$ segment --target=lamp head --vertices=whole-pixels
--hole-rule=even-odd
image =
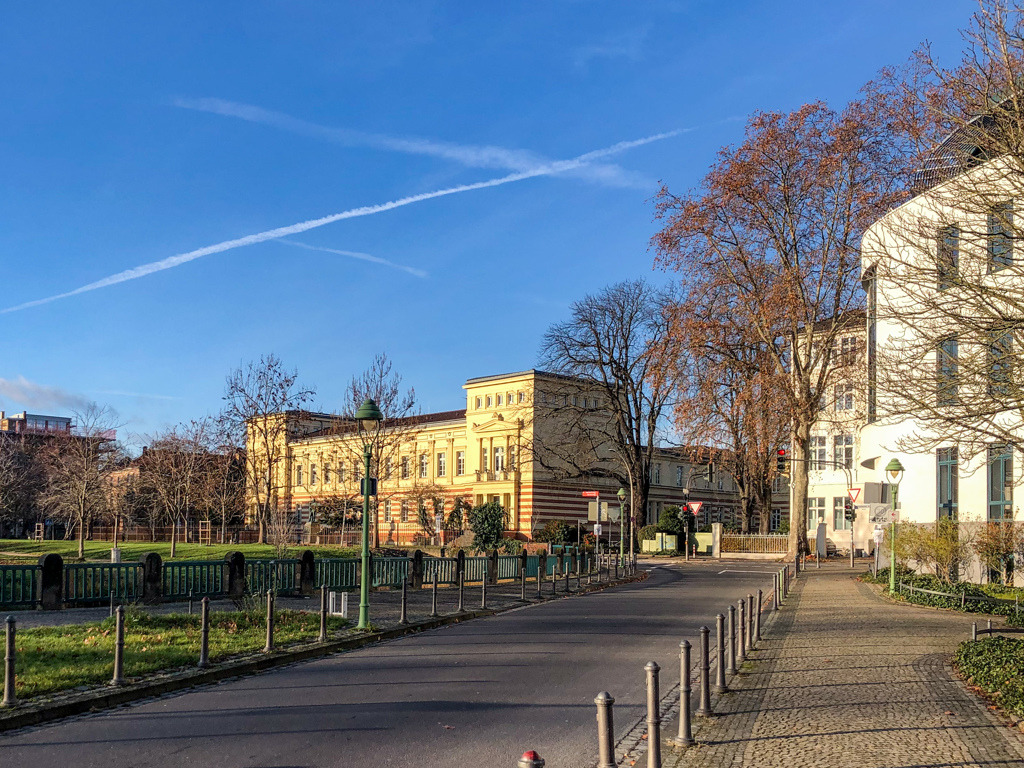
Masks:
[[[627,493],[625,489],[620,487],[620,488],[616,494],[621,504],[625,500]]]
[[[905,470],[899,459],[894,457],[886,466],[885,471],[892,484],[898,485],[901,480]]]
[[[357,411],[354,417],[358,424],[359,428],[362,432],[372,432],[376,431],[383,420],[383,416],[377,405],[373,399],[367,398]]]

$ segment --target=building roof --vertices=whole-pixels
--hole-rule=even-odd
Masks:
[[[546,378],[570,380],[575,380],[580,378],[563,374],[535,369],[528,369],[522,371],[478,377],[471,378],[466,381],[466,385],[477,384],[485,382],[521,377],[530,376],[541,378]]]
[[[926,154],[919,169],[913,173],[910,184],[913,194],[917,195],[974,167],[990,159],[990,153],[982,147],[992,143],[992,136],[997,127],[997,120],[994,114],[983,114],[975,117],[956,129],[939,144]]]
[[[385,428],[392,427],[405,427],[424,426],[447,422],[465,422],[466,410],[462,409],[415,415],[384,421]],[[297,439],[303,439],[351,433],[357,431],[357,425],[354,420],[337,417],[337,423],[329,427],[299,435]]]

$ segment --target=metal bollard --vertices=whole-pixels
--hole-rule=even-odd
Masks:
[[[5,622],[5,665],[3,698],[0,706],[11,707],[16,704],[15,684],[16,680],[16,622],[15,617],[8,615]]]
[[[745,611],[746,601],[742,598],[738,600],[737,607],[738,610],[737,615],[737,666],[742,666],[746,658],[746,609]]]
[[[486,609],[487,605],[487,579],[486,573],[482,579],[481,586],[481,609]]]
[[[464,573],[459,573],[459,594],[457,612],[461,614],[464,610],[464,600],[465,578]],[[437,579],[435,571],[435,581]]]
[[[761,630],[761,617],[763,602],[763,593],[761,589],[758,589],[756,599],[757,599],[756,610],[754,617],[754,637],[756,642],[762,641]]]
[[[680,642],[680,715],[678,731],[677,735],[673,742],[676,746],[684,748],[693,745],[691,717],[691,645],[686,639]]]
[[[597,768],[616,768],[616,763],[614,755],[614,737],[613,712],[614,698],[607,692],[600,692],[594,701],[597,706],[597,714],[599,749],[599,760]]]
[[[972,621],[971,630],[971,641],[977,641],[978,637],[977,623]],[[8,622],[12,621],[11,617],[8,617]]]
[[[713,715],[710,699],[710,671],[709,648],[709,629],[703,625],[700,629],[700,656],[699,701],[696,715],[707,717]]]
[[[193,615],[193,590],[190,588],[188,598],[188,615]]]
[[[577,590],[581,589],[582,563],[581,555],[577,553],[576,562],[576,572]]]
[[[326,585],[321,587],[320,618],[320,625],[319,642],[326,642],[327,638],[328,593]]]
[[[729,690],[727,686],[725,672],[725,618],[723,614],[719,613],[716,617],[717,644],[716,647],[716,682],[715,689],[717,693],[723,693]]]
[[[728,608],[727,645],[727,662],[726,673],[730,675],[735,675],[737,671],[736,666],[736,652],[735,643],[736,621],[736,611],[735,606],[730,605]]]
[[[402,589],[399,624],[404,625],[409,623],[407,616],[408,600],[408,593],[409,579],[405,578],[402,582]],[[326,616],[324,613],[322,620],[322,634],[323,640],[326,640]]]
[[[112,618],[114,616],[115,608],[115,590],[111,588],[109,598],[109,612],[108,616]]]
[[[523,602],[526,602],[526,573],[525,568],[521,568],[520,574],[521,588],[521,596],[520,600]]]
[[[990,638],[992,635],[992,620],[988,618],[987,623],[987,634]]]
[[[565,583],[565,591],[567,594],[571,591],[570,587],[571,561],[567,567],[563,568]]]
[[[115,612],[116,620],[115,641],[114,667],[111,685],[118,686],[123,685],[124,681],[123,672],[124,642],[124,616],[125,612],[123,606],[118,606]]]
[[[438,588],[438,569],[435,569],[432,581],[432,600],[430,617],[433,618],[438,616],[437,606]],[[460,611],[461,609],[461,603],[462,595],[460,591]]]
[[[537,593],[537,599],[540,600],[542,599],[542,579],[543,575],[542,571],[540,558],[538,556],[538,567],[536,579]]]
[[[545,760],[535,751],[529,750],[522,755],[517,762],[517,768],[544,768],[545,764]]]
[[[774,576],[773,584],[772,597],[772,611],[779,611],[779,601],[778,578],[777,572]]]
[[[553,566],[551,576],[551,590],[552,596],[555,596],[557,592],[558,568],[557,561]]]
[[[269,653],[274,649],[274,595],[273,590],[268,589],[267,594],[267,607],[266,630],[266,640],[264,652]]]
[[[754,648],[754,629],[755,617],[754,596],[748,593],[747,600],[747,627],[745,651],[745,655],[749,654]]]
[[[660,667],[656,662],[650,661],[644,666],[647,674],[647,713],[648,741],[647,750],[648,758],[647,762],[648,768],[662,768],[661,749],[661,730],[659,680]]]
[[[201,627],[200,650],[200,655],[198,663],[198,668],[206,668],[210,666],[209,659],[209,655],[210,603],[209,597],[204,597],[201,602]]]

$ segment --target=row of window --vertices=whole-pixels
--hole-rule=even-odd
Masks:
[[[991,397],[1004,397],[1010,394],[1013,370],[1013,328],[1003,326],[989,329],[986,344],[987,359],[986,364],[987,392]],[[937,374],[936,397],[938,406],[953,406],[959,403],[960,376],[959,371],[959,336],[951,335],[940,342],[936,357]]]
[[[498,446],[490,450],[486,447],[481,448],[481,470],[499,472],[516,469],[516,446],[509,446],[507,453],[504,447]],[[319,481],[317,464],[311,463],[308,468],[308,476],[304,465],[300,464],[295,467],[295,484],[299,486],[305,485],[316,486]],[[345,467],[340,462],[333,474],[331,464],[326,462],[323,466],[323,484],[330,484],[335,480],[339,483],[345,483]],[[435,454],[435,477],[443,478],[448,476],[448,452],[442,451]],[[420,453],[417,458],[416,473],[418,478],[429,478],[430,460],[427,453]],[[412,462],[410,456],[402,456],[399,461],[399,475],[402,480],[412,477]],[[460,450],[455,452],[455,476],[464,476],[466,472],[466,451]],[[390,479],[392,475],[392,462],[389,456],[385,461],[383,479]],[[360,461],[353,460],[353,474],[356,479],[361,477],[362,466]]]
[[[990,211],[987,217],[986,248],[988,273],[995,273],[1013,265],[1013,205],[1011,201],[997,206]],[[937,269],[939,290],[945,290],[956,285],[959,278],[961,229],[956,225],[947,225],[940,229],[937,236]]]
[[[991,444],[987,450],[987,520],[998,521],[1012,519],[1013,491],[1013,447],[1005,444]],[[958,480],[959,470],[958,452],[956,448],[943,448],[936,451],[937,473],[937,518],[957,518],[959,484]]]
[[[849,496],[832,497],[832,530],[848,530],[852,527],[852,523],[846,519],[846,511],[852,508],[852,503]],[[808,497],[808,518],[809,528],[813,530],[820,522],[825,522],[826,508],[826,497]]]
[[[475,409],[478,410],[485,408],[489,409],[495,407],[510,406],[516,404],[522,404],[526,402],[526,393],[522,391],[510,392],[491,394],[484,396],[477,396],[475,399]]]
[[[827,437],[819,435],[810,437],[810,455],[809,470],[841,469],[839,468],[852,469],[854,457],[854,439],[853,434],[833,435],[832,444],[832,457],[830,461],[827,456]]]
[[[721,475],[717,473],[714,463],[710,463],[705,467],[688,473],[683,465],[676,465],[675,482],[676,487],[688,486],[690,481],[694,478],[704,480],[703,487],[710,488],[717,484],[718,490],[723,490],[724,481]],[[662,485],[662,473],[663,465],[659,463],[653,463],[650,472],[652,485]]]

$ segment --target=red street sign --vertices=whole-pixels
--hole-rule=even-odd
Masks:
[[[694,515],[698,514],[702,506],[703,502],[695,501],[693,502],[688,502],[687,506]]]
[[[583,497],[594,498],[599,498],[599,491],[583,491],[582,494]]]
[[[861,488],[852,488],[848,490],[848,492],[852,503],[856,504]]]

